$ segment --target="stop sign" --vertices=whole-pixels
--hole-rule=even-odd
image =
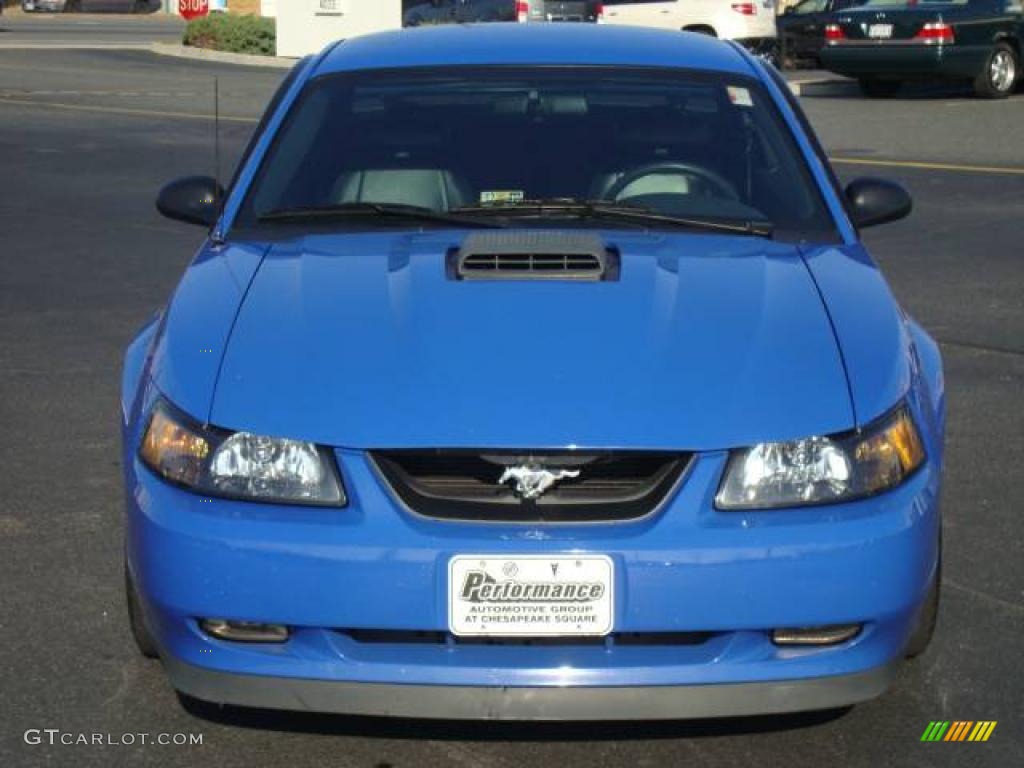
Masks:
[[[187,20],[189,20],[207,15],[209,11],[209,0],[179,0],[179,14]]]

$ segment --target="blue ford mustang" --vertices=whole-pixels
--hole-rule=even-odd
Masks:
[[[207,226],[210,232],[168,304],[128,347],[123,378],[127,588],[132,627],[142,652],[161,657],[175,689],[203,700],[264,707],[443,718],[570,719],[672,718],[794,711],[850,705],[882,693],[900,660],[925,649],[938,607],[944,387],[937,345],[899,307],[857,234],[861,228],[906,216],[912,201],[895,183],[863,178],[841,190],[804,117],[776,72],[730,43],[682,33],[604,27],[492,25],[386,33],[341,43],[298,63],[273,99],[227,191],[208,178],[188,177],[164,187],[157,205],[167,216]]]

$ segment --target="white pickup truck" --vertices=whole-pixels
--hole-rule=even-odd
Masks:
[[[775,0],[604,0],[604,23],[691,31],[737,41],[755,53],[771,57],[775,53],[777,36]]]

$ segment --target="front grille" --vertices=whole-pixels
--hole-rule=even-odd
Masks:
[[[355,642],[368,645],[430,645],[540,647],[551,646],[605,646],[609,645],[626,646],[700,646],[715,637],[717,633],[696,631],[686,632],[618,632],[605,637],[460,637],[442,631],[362,629],[339,630],[339,632]]]
[[[689,462],[691,454],[623,451],[584,453],[439,450],[376,451],[371,455],[394,494],[417,514],[440,519],[506,522],[597,522],[636,519],[655,511],[673,490]],[[531,472],[545,470],[564,476],[536,498],[526,498],[515,477],[500,483],[507,470],[525,469]]]

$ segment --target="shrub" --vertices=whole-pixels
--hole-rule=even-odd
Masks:
[[[264,55],[276,55],[276,27],[273,19],[246,15],[212,14],[189,22],[185,30],[183,40],[184,45],[220,51]]]

